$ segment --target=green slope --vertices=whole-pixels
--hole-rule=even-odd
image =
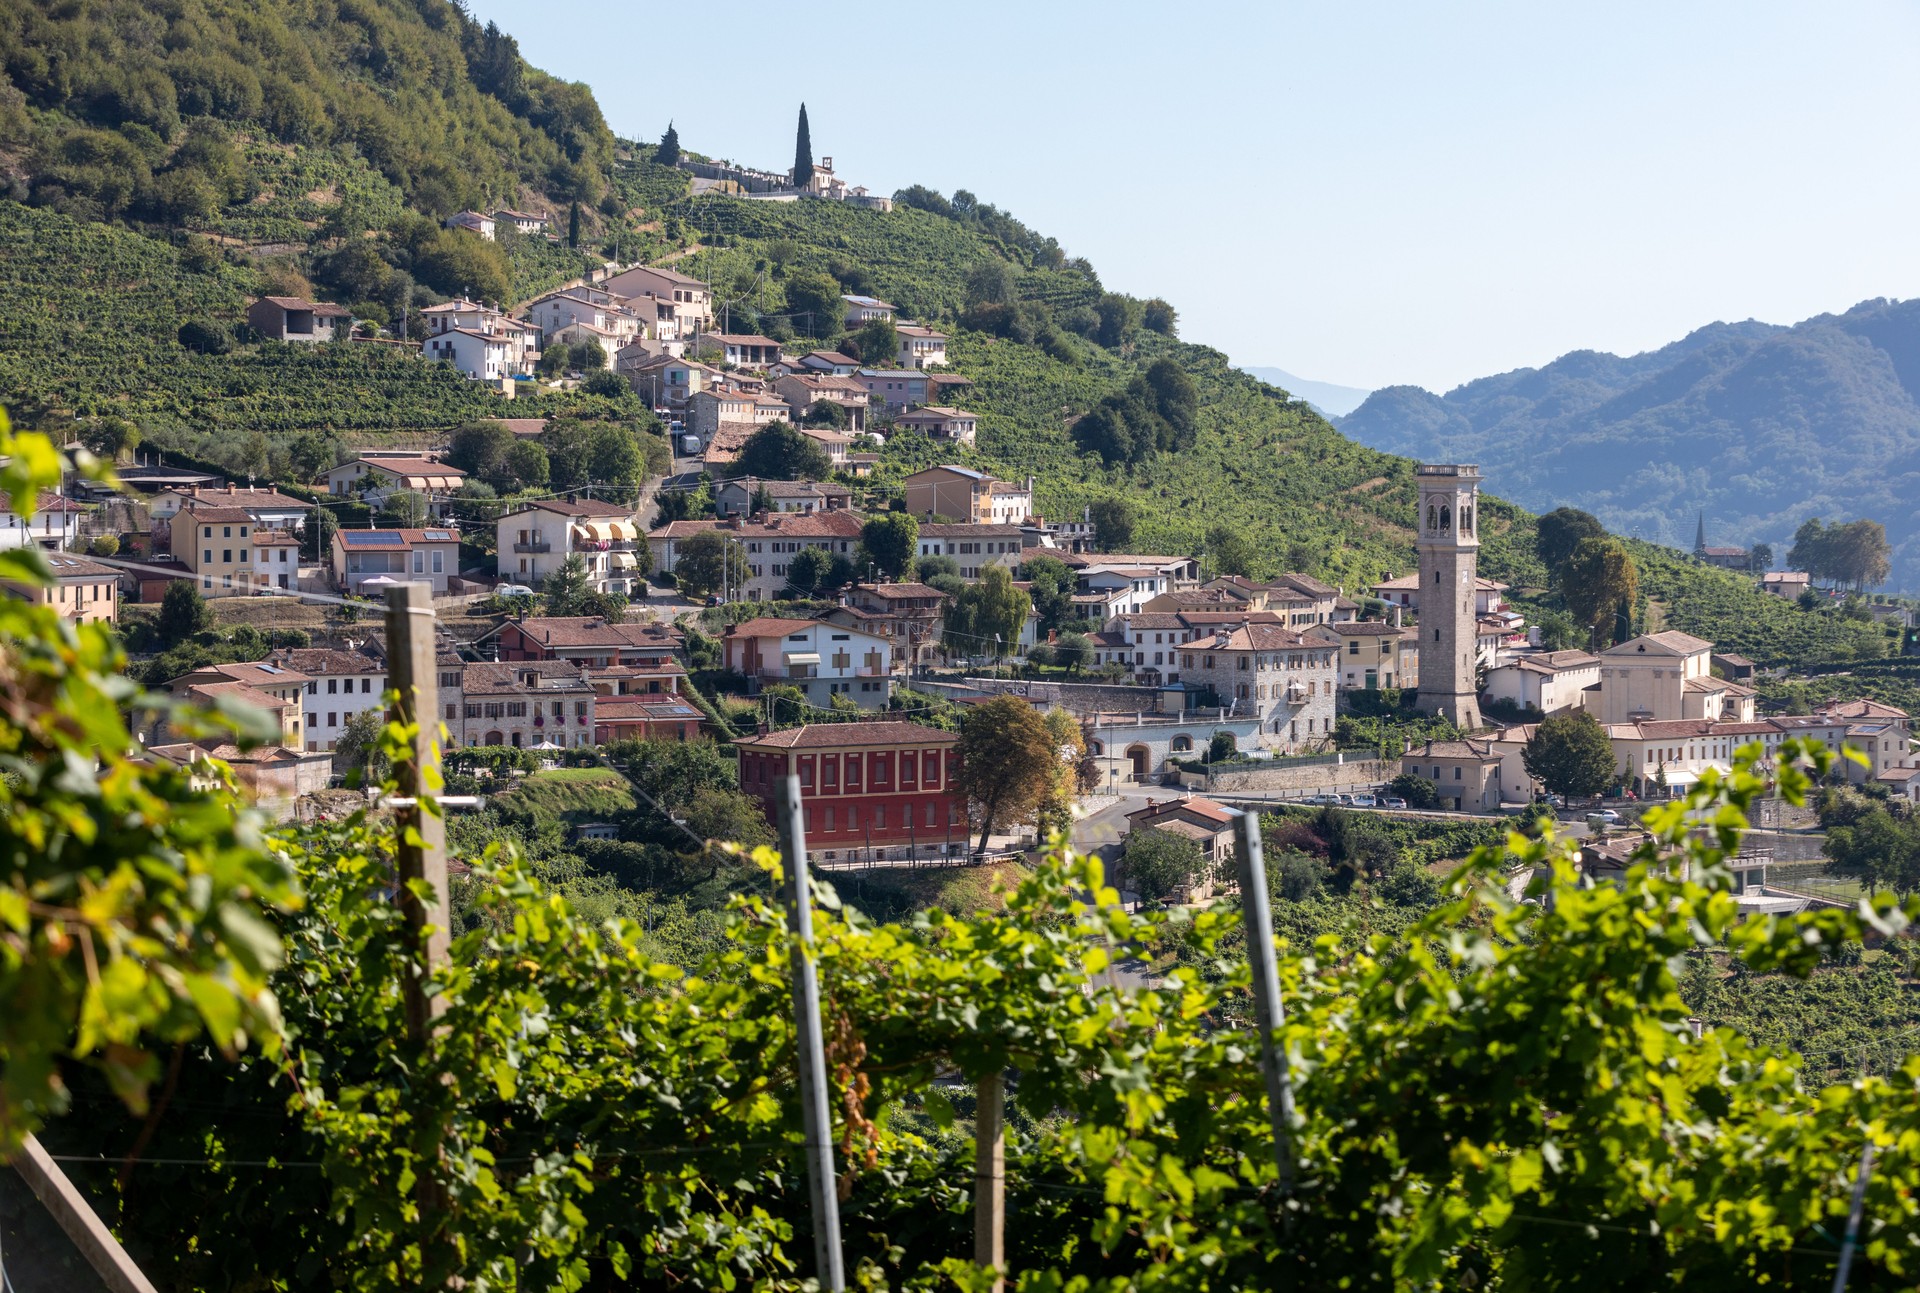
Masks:
[[[501,297],[521,297],[571,277],[601,255],[673,263],[712,282],[734,326],[789,337],[808,289],[874,292],[948,331],[983,432],[967,459],[1009,477],[1035,476],[1042,511],[1065,520],[1104,496],[1134,501],[1137,549],[1197,553],[1210,527],[1223,525],[1253,540],[1255,575],[1299,568],[1354,590],[1411,566],[1412,463],[1349,441],[1309,407],[1232,368],[1220,353],[1174,340],[1169,308],[1156,329],[1140,326],[1142,305],[1107,293],[1093,267],[971,194],[909,189],[887,214],[831,203],[689,198],[685,174],[650,163],[650,148],[612,140],[589,93],[525,66],[509,36],[475,25],[446,0],[359,0],[350,6],[184,0],[160,9],[123,0],[68,4],[0,0],[0,165],[32,207],[0,201],[0,395],[30,426],[130,422],[143,440],[239,471],[272,475],[339,440],[432,435],[479,415],[632,412],[553,396],[506,406],[473,384],[380,347],[237,346],[230,354],[198,355],[176,340],[187,319],[237,324],[247,293],[307,290],[386,318],[483,280]],[[1831,616],[1803,616],[1736,576],[1643,548],[1650,621],[1690,628],[1767,662],[1828,665],[1883,655],[1884,634]],[[1072,425],[1161,359],[1187,372],[1198,395],[1191,440],[1180,450],[1110,467],[1075,447]],[[437,229],[437,217],[461,205],[540,204],[559,218],[580,201],[583,246],[510,238],[496,246]],[[1531,555],[1531,517],[1493,500],[1485,510],[1485,570],[1522,586],[1545,582]],[[888,444],[882,485],[948,451],[906,435]]]

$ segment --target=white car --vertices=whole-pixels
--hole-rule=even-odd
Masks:
[[[1587,813],[1588,820],[1595,820],[1609,824],[1616,824],[1621,820],[1621,816],[1615,809],[1600,809]]]
[[[530,597],[535,595],[535,590],[530,586],[519,584],[501,584],[496,589],[496,595],[501,597],[520,596],[526,596]]]

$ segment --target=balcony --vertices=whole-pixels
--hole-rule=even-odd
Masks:
[[[552,544],[546,540],[532,540],[523,542],[517,542],[512,545],[513,552],[517,554],[546,554],[552,552]]]
[[[576,537],[573,544],[573,549],[578,552],[630,552],[636,549],[638,541],[625,539],[613,540],[602,540],[583,537]]]

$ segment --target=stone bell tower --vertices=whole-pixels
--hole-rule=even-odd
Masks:
[[[1460,464],[1420,464],[1415,473],[1419,493],[1418,542],[1420,591],[1417,600],[1419,620],[1419,711],[1443,715],[1465,730],[1480,727],[1476,670],[1478,616],[1476,611],[1478,488],[1480,478],[1477,466]]]

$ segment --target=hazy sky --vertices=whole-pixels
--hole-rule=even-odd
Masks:
[[[1092,261],[1109,288],[1174,301],[1184,337],[1220,348],[1240,364],[1279,365],[1303,377],[1369,387],[1410,381],[1437,389],[1583,347],[1634,353],[1716,320],[1794,321],[1872,297],[1920,295],[1920,9],[1909,3],[1618,3],[1583,7],[1532,4],[1082,4],[959,0],[919,4],[737,4],[701,13],[605,0],[470,0],[470,10],[512,32],[533,64],[591,85],[617,134],[656,140],[671,116],[689,148],[779,170],[790,164],[796,104],[807,101],[815,153],[834,157],[838,175],[884,193],[914,183],[971,190]]]

